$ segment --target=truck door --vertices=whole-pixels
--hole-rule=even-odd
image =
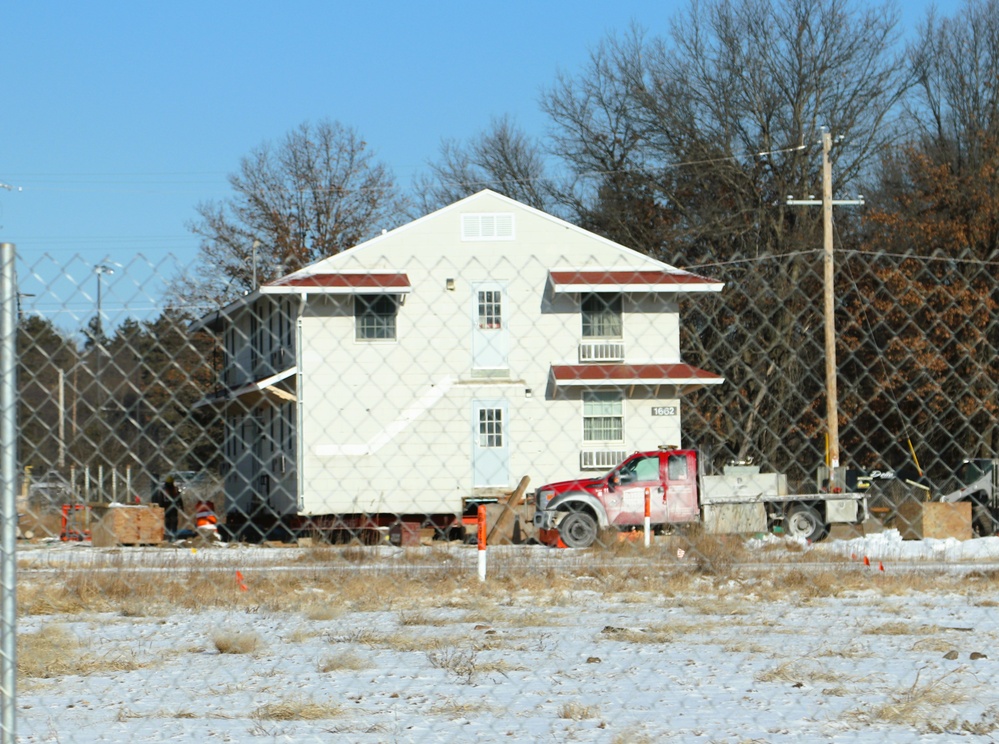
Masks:
[[[673,523],[695,521],[699,516],[697,488],[697,469],[695,452],[665,453],[665,498],[666,522]]]
[[[642,524],[644,520],[645,489],[649,489],[652,512],[652,523],[662,523],[665,515],[663,511],[663,496],[664,490],[660,470],[660,463],[658,453],[634,458],[621,465],[617,472],[620,483],[615,485],[615,492],[610,496],[620,498],[620,509],[616,516],[608,514],[609,519],[616,525],[625,526]]]

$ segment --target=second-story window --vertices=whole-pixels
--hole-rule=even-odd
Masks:
[[[355,331],[355,340],[396,340],[396,324],[398,303],[395,296],[389,295],[356,295],[354,299]]]
[[[582,321],[582,338],[604,338],[617,339],[622,338],[622,296],[617,293],[591,293],[583,296],[581,305]]]
[[[480,329],[499,329],[502,327],[501,304],[501,294],[499,290],[487,290],[478,292],[478,321]]]

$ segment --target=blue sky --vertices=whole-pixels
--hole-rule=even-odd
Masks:
[[[0,189],[0,240],[17,244],[24,309],[54,318],[64,328],[80,328],[94,312],[97,279],[92,267],[103,262],[116,272],[101,277],[106,324],[154,312],[165,282],[194,263],[198,241],[187,228],[199,201],[227,198],[226,175],[237,170],[239,159],[265,141],[276,141],[303,122],[331,118],[356,128],[404,186],[436,156],[441,138],[467,139],[485,128],[491,117],[508,114],[530,134],[543,135],[546,123],[537,106],[540,90],[552,83],[558,70],[579,71],[593,45],[634,21],[656,34],[665,32],[669,18],[688,3],[649,0],[419,3],[290,1],[57,2],[6,2],[0,14],[3,113],[0,117],[0,182],[14,189]],[[922,2],[905,6],[904,23],[911,28],[922,16]]]

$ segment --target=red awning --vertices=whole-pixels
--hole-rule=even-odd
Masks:
[[[666,385],[687,387],[692,386],[697,387],[723,383],[725,378],[687,364],[676,363],[674,364],[594,364],[572,365],[551,365],[551,376],[556,386],[599,387],[616,387],[634,385],[644,385],[651,386]]]
[[[609,270],[553,270],[549,272],[550,281],[554,292],[595,292],[599,291],[632,292],[694,292],[721,291],[724,283],[681,270]]]
[[[265,294],[278,294],[305,290],[310,293],[331,294],[396,294],[409,293],[412,289],[408,276],[403,273],[336,273],[302,274],[295,273],[260,287],[260,291]]]

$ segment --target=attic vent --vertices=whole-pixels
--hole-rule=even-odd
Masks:
[[[463,214],[461,226],[463,241],[481,241],[514,240],[514,221],[512,213],[477,213],[475,214]]]

